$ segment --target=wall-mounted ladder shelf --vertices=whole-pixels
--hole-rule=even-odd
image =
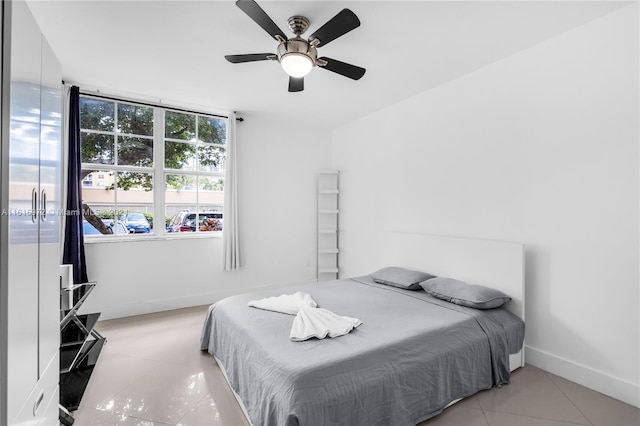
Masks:
[[[339,254],[339,205],[338,201],[339,197],[339,171],[335,170],[327,170],[319,173],[318,178],[318,230],[317,238],[318,242],[317,259],[317,281],[337,279],[339,274],[338,258]]]

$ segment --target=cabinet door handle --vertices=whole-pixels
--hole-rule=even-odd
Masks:
[[[35,187],[32,190],[32,202],[31,219],[33,223],[36,223],[37,217],[37,191]]]
[[[46,219],[47,215],[47,200],[46,193],[45,189],[42,189],[41,194],[41,220],[43,223]]]

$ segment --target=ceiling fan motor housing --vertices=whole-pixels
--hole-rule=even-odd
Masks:
[[[295,37],[286,41],[282,41],[278,46],[277,53],[278,61],[282,62],[283,58],[288,55],[299,55],[304,56],[311,60],[314,67],[317,63],[317,49],[310,44],[305,40],[299,37]]]

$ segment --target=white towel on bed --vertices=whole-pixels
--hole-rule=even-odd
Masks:
[[[323,308],[314,308],[302,306],[294,319],[290,334],[290,339],[294,341],[303,341],[314,337],[322,339],[328,336],[332,338],[347,334],[362,323],[359,319],[346,316],[341,316]]]
[[[359,319],[346,316],[341,316],[323,308],[317,308],[317,304],[307,292],[297,292],[291,295],[285,295],[250,301],[247,306],[293,315],[295,315],[290,333],[290,339],[294,341],[303,341],[314,337],[321,339],[327,337],[337,337],[347,334],[362,323]]]
[[[258,300],[253,300],[248,302],[248,306],[292,315],[296,315],[302,306],[306,306],[314,308],[318,305],[316,303],[307,292],[297,292],[291,295],[283,294],[279,296],[270,297]]]

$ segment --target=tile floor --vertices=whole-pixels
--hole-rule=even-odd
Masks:
[[[164,425],[207,426],[212,425],[239,426],[248,424],[213,358],[199,350],[200,331],[207,307],[204,306],[100,322],[96,327],[108,339],[78,410],[73,413],[76,426],[109,425],[139,426]],[[510,385],[481,392],[456,404],[419,426],[471,425],[476,426],[564,426],[569,425],[640,426],[640,410],[534,367],[528,365],[513,374]]]

